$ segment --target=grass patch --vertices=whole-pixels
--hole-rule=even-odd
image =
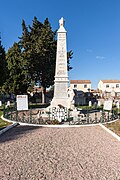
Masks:
[[[120,136],[120,120],[118,120],[112,123],[106,124],[105,126],[111,130],[119,136]]]
[[[3,115],[3,111],[0,110],[0,128],[6,127],[7,126],[11,124],[12,124],[12,123],[2,120],[1,117]]]

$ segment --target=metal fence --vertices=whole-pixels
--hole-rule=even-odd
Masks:
[[[105,123],[115,120],[119,119],[120,117],[118,113],[117,115],[114,111],[110,112],[100,111],[96,111],[98,112],[94,112],[90,113],[92,112],[89,113],[89,112],[85,114],[79,114],[78,116],[74,117],[70,117],[71,120],[69,121],[70,123],[68,124],[72,125],[74,124],[75,125],[81,125],[90,124]]]
[[[112,110],[111,112],[101,111],[98,110],[88,111],[84,113],[80,111],[77,111],[76,115],[73,115],[69,110],[65,108],[58,111],[58,110],[54,108],[49,110],[47,113],[43,110],[45,109],[32,109],[21,111],[17,111],[15,106],[13,107],[8,107],[4,108],[4,117],[13,121],[25,123],[34,124],[42,124],[40,125],[47,124],[61,124],[76,125],[93,124],[102,123],[106,123],[120,118],[120,114],[119,114],[115,111]]]

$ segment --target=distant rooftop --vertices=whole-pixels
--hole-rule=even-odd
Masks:
[[[120,80],[100,80],[104,83],[120,83]]]
[[[79,84],[86,84],[84,83],[88,84],[91,84],[91,81],[89,80],[70,80],[70,84],[76,84],[74,83]]]

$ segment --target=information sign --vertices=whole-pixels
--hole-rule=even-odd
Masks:
[[[28,110],[28,95],[17,95],[17,110]]]
[[[104,105],[103,109],[106,110],[112,110],[112,100],[108,100],[104,102]]]

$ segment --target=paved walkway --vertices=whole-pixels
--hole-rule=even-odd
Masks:
[[[114,138],[114,137],[99,126],[90,127],[68,128],[40,128],[32,127],[24,126],[26,127],[19,126],[12,129],[1,136],[0,137],[0,180],[120,180],[120,142]]]

